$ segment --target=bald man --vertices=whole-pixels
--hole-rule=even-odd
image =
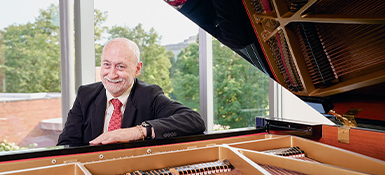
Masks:
[[[171,100],[165,96],[162,89],[156,85],[148,85],[137,78],[142,68],[142,63],[140,60],[140,54],[138,46],[132,41],[124,38],[116,38],[108,42],[104,47],[101,59],[101,69],[100,74],[102,82],[95,83],[79,87],[76,99],[72,108],[69,112],[66,124],[58,140],[58,145],[78,146],[107,144],[119,142],[128,142],[133,140],[160,139],[203,133],[205,126],[204,122],[199,114],[191,109],[177,102]]]

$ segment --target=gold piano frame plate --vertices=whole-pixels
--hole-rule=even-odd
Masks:
[[[265,134],[232,138],[203,141],[143,148],[136,148],[112,151],[105,151],[101,152],[43,158],[37,161],[50,162],[51,165],[41,166],[37,166],[36,160],[30,160],[14,162],[0,164],[0,175],[45,174],[72,174],[76,175],[91,174],[118,174],[140,170],[150,170],[154,169],[213,161],[220,159],[227,159],[231,162],[233,166],[246,175],[251,174],[270,174],[256,163],[260,163],[279,167],[299,172],[311,174],[379,174],[385,172],[385,162],[362,155],[306,139],[293,136],[280,136]],[[317,163],[266,154],[260,151],[286,147],[297,146],[304,150],[307,157],[323,163]],[[63,163],[67,160],[76,160],[79,162]],[[27,168],[21,168],[14,165],[19,164],[29,167]],[[13,169],[4,170],[4,167],[13,167]],[[56,165],[52,165],[52,160],[56,160]]]

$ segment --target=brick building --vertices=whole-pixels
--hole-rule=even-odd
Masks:
[[[0,93],[0,141],[6,139],[8,143],[14,143],[20,147],[24,147],[36,142],[39,147],[55,146],[57,142],[58,136],[61,132],[61,127],[62,123],[61,120],[62,116],[61,109],[61,98],[60,93],[31,93],[33,94],[25,93]]]

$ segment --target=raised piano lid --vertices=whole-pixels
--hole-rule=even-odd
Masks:
[[[337,124],[341,124],[334,116],[326,114],[332,109],[341,116],[351,110],[356,111],[355,119],[359,127],[380,130],[385,130],[385,60],[385,4],[380,0],[372,0],[363,2],[358,0],[348,1],[326,0],[191,0],[175,1],[171,0],[167,2],[206,31],[236,52],[249,62],[301,99],[316,109]]]
[[[381,0],[366,1],[362,8],[356,8],[360,5],[358,0],[342,2],[335,0],[312,0],[290,4],[290,0],[196,0],[170,0],[169,3],[175,5],[176,10],[189,18],[224,44],[232,49],[253,65],[286,88],[296,96],[305,101],[316,106],[321,106],[320,113],[327,113],[331,108],[342,115],[351,108],[360,108],[364,109],[355,117],[360,126],[360,117],[370,127],[375,127],[381,129],[385,120],[385,92],[383,92],[385,85],[385,65],[384,61],[385,41],[385,7]],[[17,154],[0,156],[0,162],[10,160],[83,153],[137,147],[185,142],[263,132],[263,128],[258,130],[203,136],[196,136],[151,142],[134,142],[91,147],[84,147],[21,153]],[[356,71],[344,70],[343,75],[334,74],[333,69],[337,69],[338,64],[359,69]],[[315,33],[306,39],[306,32],[314,30],[334,34],[324,36],[317,33],[319,38],[318,42],[313,40]],[[313,49],[318,52],[321,44],[334,52],[328,53],[310,52],[306,48],[313,48],[314,43],[317,47]],[[333,63],[329,62],[336,55],[343,57],[341,62]],[[314,73],[319,65],[321,76]],[[369,13],[358,13],[356,9],[361,9]],[[315,64],[328,62],[331,68],[325,68],[327,64]],[[291,120],[287,122],[301,123],[303,122]],[[333,46],[341,46],[335,51]],[[338,7],[347,7],[340,11]],[[320,81],[321,77],[326,77],[324,81]],[[318,61],[320,55],[325,57]],[[309,57],[303,54],[305,53],[310,53]],[[310,58],[315,57],[316,62]]]

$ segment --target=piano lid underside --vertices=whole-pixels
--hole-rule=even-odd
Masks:
[[[352,108],[359,108],[364,109],[356,116],[362,126],[367,125],[373,129],[384,128],[385,114],[385,94],[382,92],[385,86],[385,4],[380,0],[361,1],[357,0],[347,2],[334,0],[243,0],[244,4],[267,60],[277,81],[282,85],[298,96],[319,97],[332,101],[335,111],[342,115]],[[374,120],[374,123],[369,120]]]
[[[216,0],[209,1],[203,0],[187,0],[177,9],[183,14],[189,18],[224,44],[231,48],[268,75],[295,94],[301,96],[325,97],[385,82],[385,57],[385,4],[380,0],[361,1],[355,0],[349,2],[334,0]]]
[[[271,67],[278,82],[297,95],[325,97],[385,82],[385,43],[385,4],[379,0],[361,1],[356,0],[347,2],[332,0],[260,0],[244,0],[244,3],[266,57],[267,61]]]
[[[183,14],[189,18],[220,41],[238,53],[251,63],[296,95],[302,97],[329,99],[336,102],[334,106],[342,104],[346,106],[360,108],[360,106],[345,105],[350,102],[338,98],[353,99],[355,105],[358,101],[379,101],[376,108],[364,109],[362,113],[370,111],[372,119],[385,121],[385,112],[380,110],[384,105],[385,94],[381,92],[385,87],[385,3],[381,0],[360,1],[356,0],[349,1],[329,0],[214,0],[210,1],[204,0],[187,0],[179,10]],[[342,114],[347,111],[337,107],[338,112]],[[369,89],[370,93],[361,93]]]

